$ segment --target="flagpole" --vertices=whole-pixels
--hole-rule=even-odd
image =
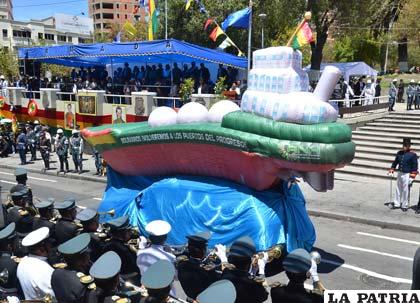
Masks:
[[[250,0],[249,3],[250,11],[249,22],[248,41],[248,74],[249,74],[251,67],[251,62],[252,42],[252,22],[253,8],[253,4],[252,0]]]
[[[165,40],[169,39],[168,38],[168,9],[167,0],[165,0]]]

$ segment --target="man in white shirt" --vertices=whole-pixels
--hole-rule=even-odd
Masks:
[[[137,257],[137,266],[139,267],[141,275],[143,275],[151,265],[160,260],[167,260],[174,264],[176,259],[175,255],[171,251],[170,247],[166,246],[165,243],[168,235],[171,230],[171,226],[168,222],[161,220],[156,220],[147,224],[145,228],[147,233],[149,234],[150,245],[144,249],[140,250]],[[175,289],[173,286],[170,293],[173,295],[175,294]]]
[[[51,277],[54,270],[47,262],[48,249],[46,243],[49,236],[49,229],[46,227],[42,227],[28,234],[22,241],[22,246],[28,247],[30,253],[21,260],[17,268],[17,276],[19,280],[26,300],[40,300],[50,295],[55,300],[55,296],[51,286]]]

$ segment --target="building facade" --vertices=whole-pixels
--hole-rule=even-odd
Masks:
[[[15,51],[21,47],[28,47],[36,45],[52,45],[75,44],[92,42],[92,38],[91,35],[87,35],[71,32],[61,32],[56,30],[55,19],[53,16],[42,20],[16,21],[9,19],[0,19],[0,47],[5,47]]]
[[[13,9],[12,0],[0,0],[0,19],[6,19],[13,20]]]
[[[136,12],[136,8],[139,4],[139,0],[89,0],[88,3],[89,12],[89,16],[93,19],[94,30],[100,32],[105,32],[109,30],[113,24],[118,24],[122,27],[126,21],[133,22],[137,14]]]

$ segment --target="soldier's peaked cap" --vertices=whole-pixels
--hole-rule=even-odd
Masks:
[[[310,255],[306,250],[302,249],[296,249],[288,254],[283,262],[283,266],[285,270],[285,271],[293,273],[306,273],[311,268],[312,264],[311,256]]]
[[[194,245],[206,245],[211,236],[211,233],[209,232],[201,232],[194,235],[190,235],[186,237],[188,239],[188,243]]]
[[[121,266],[121,259],[118,254],[113,251],[109,251],[104,254],[97,259],[90,269],[89,273],[94,279],[105,280],[110,279],[116,276],[120,272]]]
[[[210,303],[217,302],[230,303],[234,303],[236,299],[236,291],[235,287],[231,281],[227,280],[221,280],[212,284],[206,289],[198,295],[197,300],[201,303]]]
[[[408,137],[404,138],[403,139],[403,145],[411,145],[411,138],[406,138]]]
[[[55,209],[60,210],[68,210],[73,208],[76,207],[75,200],[74,198],[68,198],[62,202],[58,203],[55,203]]]
[[[5,227],[0,231],[0,241],[6,240],[14,238],[16,234],[15,233],[16,224],[13,222],[11,223]]]
[[[43,241],[49,237],[49,228],[47,227],[42,227],[38,229],[31,232],[23,238],[22,243],[23,246],[28,247],[33,246]]]
[[[151,289],[162,289],[167,287],[173,282],[175,275],[175,269],[172,263],[166,260],[159,260],[150,266],[147,270],[142,277],[141,282],[146,288]]]
[[[98,214],[97,211],[92,209],[87,208],[85,209],[84,209],[77,214],[76,219],[83,223],[89,222],[90,221],[94,219],[97,215]]]
[[[38,209],[45,209],[53,207],[54,201],[48,200],[43,200],[45,201],[41,201],[37,203],[34,203],[34,206]]]
[[[108,221],[107,224],[110,228],[112,231],[126,229],[130,228],[129,220],[128,216],[121,216],[123,217],[119,217],[113,220]]]
[[[91,238],[89,233],[83,233],[65,242],[58,246],[58,251],[63,254],[66,255],[71,255],[80,254],[84,252],[88,249]]]
[[[24,168],[19,167],[15,169],[14,175],[17,176],[27,175],[27,170]]]
[[[254,242],[250,237],[246,236],[247,237],[242,237],[235,241],[230,248],[229,256],[243,257],[247,257],[251,258],[252,256],[256,254],[256,248]]]

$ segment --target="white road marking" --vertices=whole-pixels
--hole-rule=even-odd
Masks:
[[[79,205],[76,206],[81,209],[86,209],[87,207]]]
[[[367,236],[382,239],[394,241],[399,242],[407,243],[409,244],[420,245],[420,242],[416,241],[409,240],[397,238],[390,237],[376,234],[372,234],[363,232],[358,232],[356,233],[360,235]]]
[[[394,277],[378,273],[371,271],[355,266],[330,260],[324,259],[322,259],[322,263],[330,264],[339,267],[341,267],[355,271],[366,274],[370,276],[378,278],[396,283],[399,283],[412,284],[412,280],[403,278]]]
[[[15,185],[16,183],[17,182],[12,182],[4,180],[0,180],[0,182],[4,182],[3,183]]]
[[[336,246],[347,249],[360,251],[375,254],[390,257],[400,259],[409,261],[413,261],[413,258],[401,256],[400,255],[392,254],[387,253],[374,250],[357,247],[341,244],[339,244]]]
[[[103,201],[102,200],[102,198],[93,198],[93,200]]]
[[[28,176],[28,179],[30,179],[42,181],[54,183],[56,183],[59,181],[48,179],[40,178]],[[14,176],[15,175],[11,173],[1,172],[0,173],[1,174]]]

